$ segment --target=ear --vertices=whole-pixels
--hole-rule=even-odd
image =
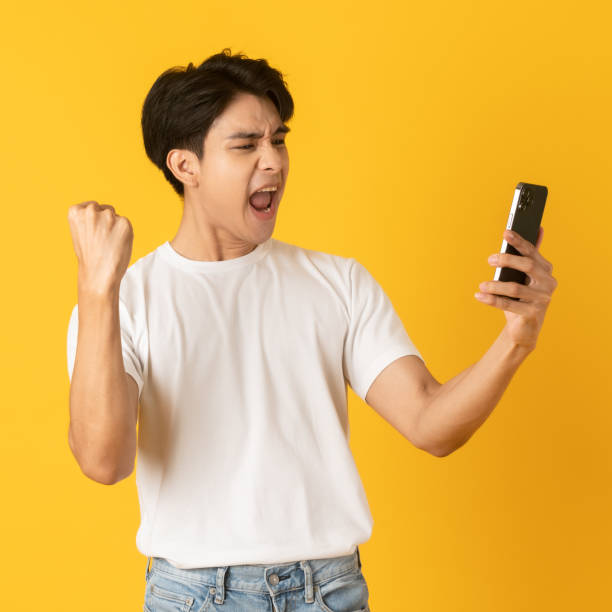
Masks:
[[[193,152],[182,149],[173,149],[168,152],[166,159],[166,165],[178,180],[185,184],[196,187],[199,177],[199,167],[197,163],[197,157]]]

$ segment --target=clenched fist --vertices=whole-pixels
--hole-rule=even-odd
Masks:
[[[74,249],[79,262],[78,275],[79,291],[101,294],[118,289],[130,261],[133,241],[133,229],[128,218],[116,214],[112,205],[101,205],[94,201],[88,201],[71,206],[68,211],[68,218]]]

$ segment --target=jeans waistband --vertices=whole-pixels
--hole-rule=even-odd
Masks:
[[[361,568],[359,549],[357,545],[353,554],[329,558],[303,560],[278,564],[250,564],[184,569],[176,567],[162,557],[147,557],[146,579],[153,570],[169,575],[178,580],[214,588],[215,596],[215,603],[223,603],[226,588],[266,593],[280,592],[304,586],[305,590],[305,602],[314,603],[313,584],[324,582],[338,576]],[[148,563],[152,561],[150,569]]]

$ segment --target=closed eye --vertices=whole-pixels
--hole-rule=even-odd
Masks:
[[[250,144],[249,145],[245,145],[236,147],[233,148],[240,149],[246,149],[246,148],[254,146],[255,145]],[[284,139],[280,139],[274,142],[276,142],[276,144],[284,145],[285,144],[285,140]]]

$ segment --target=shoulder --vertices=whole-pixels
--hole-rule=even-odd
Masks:
[[[128,266],[120,284],[120,301],[122,306],[124,306],[133,317],[144,307],[146,290],[150,278],[154,273],[156,249],[141,257]]]
[[[347,281],[351,267],[356,260],[352,257],[306,247],[275,239],[272,239],[272,252],[275,259],[282,259],[301,267],[310,268],[316,268],[322,272],[338,275]]]

